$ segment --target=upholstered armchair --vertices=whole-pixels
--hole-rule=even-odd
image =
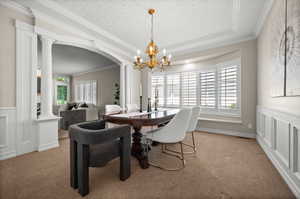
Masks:
[[[130,149],[131,141],[130,126],[126,125],[121,125],[113,128],[105,129],[105,120],[95,121],[71,125],[69,129],[70,141],[70,165],[71,187],[78,190],[83,197],[89,193],[89,167],[101,167],[106,165],[111,160],[117,157],[120,157],[120,180],[125,180],[131,175],[130,166]]]

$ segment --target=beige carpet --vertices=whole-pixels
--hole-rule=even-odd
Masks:
[[[265,199],[281,199],[295,198],[290,190],[277,171],[273,166],[255,140],[219,135],[198,132],[196,136],[198,147],[198,152],[196,156],[189,156],[186,160],[187,164],[185,169],[178,172],[169,172],[160,170],[152,167],[146,170],[140,169],[136,160],[132,157],[132,176],[125,182],[119,181],[118,175],[119,161],[115,160],[111,162],[104,168],[96,168],[90,169],[90,194],[84,198],[95,199],[135,199],[146,198],[181,199],[186,198],[193,199],[200,198],[207,199],[214,198],[221,199],[234,198],[241,199],[245,198],[254,199],[258,198]],[[82,198],[79,194],[69,186],[69,166],[68,139],[64,139],[59,142],[61,147],[43,152],[36,152],[0,162],[0,199],[67,199]],[[161,157],[158,152],[161,147],[155,147],[152,157]],[[168,164],[175,164],[176,160],[169,158]]]

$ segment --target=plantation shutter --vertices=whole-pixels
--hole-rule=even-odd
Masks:
[[[169,106],[179,106],[180,104],[180,73],[175,73],[177,74],[168,74],[166,77],[166,84],[167,82],[166,89],[166,105]]]
[[[181,90],[182,88],[181,97],[181,102],[183,106],[195,106],[197,102],[197,73],[193,72],[184,72],[186,73],[182,73],[181,80]]]
[[[96,105],[97,101],[97,81],[95,80],[89,80],[87,81],[79,81],[75,86],[75,98],[77,102],[82,102],[91,103]]]
[[[219,98],[219,109],[221,109],[234,110],[239,109],[238,104],[238,94],[239,90],[238,85],[238,67],[239,66],[235,65],[234,66],[230,66],[221,68],[218,73],[219,89],[219,94],[218,92]]]
[[[200,72],[199,76],[200,80],[200,106],[204,108],[216,108],[216,72],[214,71],[210,71],[212,72]]]
[[[151,98],[153,103],[155,99],[155,93],[157,89],[158,95],[158,104],[159,106],[163,106],[164,104],[164,76],[162,75],[158,75],[156,76],[152,76],[152,93]]]

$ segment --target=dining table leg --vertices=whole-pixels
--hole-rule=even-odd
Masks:
[[[138,125],[134,126],[133,125],[134,131],[133,135],[132,133],[133,141],[131,150],[131,154],[135,157],[136,157],[139,162],[140,165],[142,169],[147,169],[149,166],[148,158],[146,153],[144,152],[144,148],[143,148],[141,140],[142,140],[142,136],[141,129],[142,126]]]

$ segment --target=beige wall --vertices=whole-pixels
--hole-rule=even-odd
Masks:
[[[257,73],[256,75],[257,69],[256,44],[256,40],[252,40],[250,41],[243,42],[236,44],[222,47],[208,50],[198,53],[194,53],[186,56],[178,57],[178,59],[191,59],[197,57],[214,57],[214,58],[207,59],[202,61],[197,64],[198,67],[204,67],[210,64],[224,61],[232,59],[236,57],[241,57],[241,118],[242,124],[218,122],[204,121],[200,120],[198,126],[198,127],[203,128],[218,129],[237,132],[255,133],[256,125],[256,117],[257,91]],[[228,119],[233,120],[233,118],[227,118],[218,116],[208,115],[202,115],[200,117],[222,119],[220,120]],[[183,66],[175,66],[173,70],[184,70]],[[251,128],[247,127],[250,123]],[[215,58],[216,55],[220,55]]]
[[[0,107],[15,107],[16,105],[16,46],[16,32],[14,24],[16,19],[30,24],[33,24],[32,18],[8,8],[0,6]]]
[[[107,104],[113,104],[114,100],[115,87],[114,84],[116,83],[120,84],[120,70],[119,66],[113,67],[115,68],[100,71],[87,73],[79,76],[74,76],[72,79],[72,83],[73,91],[75,90],[74,88],[77,81],[84,80],[97,80],[97,105],[100,106]],[[72,99],[75,99],[74,92],[72,92]]]
[[[259,34],[257,49],[258,47],[258,105],[264,107],[274,109],[288,113],[294,114],[296,115],[300,115],[300,97],[282,97],[272,98],[271,94],[272,84],[272,57],[271,53],[272,51],[271,47],[272,41],[272,22],[270,18],[274,11],[274,9],[272,9],[268,17],[265,22],[263,29],[260,35]]]

